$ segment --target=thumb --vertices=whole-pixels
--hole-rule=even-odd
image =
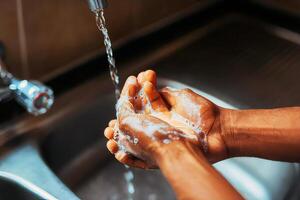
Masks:
[[[162,89],[161,88],[160,93],[165,102],[172,107],[176,107],[177,104],[175,103],[177,102],[178,90],[168,87],[166,87]]]
[[[195,97],[196,97],[192,91],[188,89],[175,89],[167,87],[165,88],[163,88],[160,92],[165,102],[171,106],[170,110],[172,110],[179,114],[183,116],[189,116],[192,112],[196,112],[195,110],[191,110],[191,104],[195,105],[198,104],[196,100],[195,102]]]

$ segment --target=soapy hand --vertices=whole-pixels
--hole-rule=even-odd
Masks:
[[[128,165],[143,168],[152,168],[156,167],[155,155],[164,145],[168,145],[169,143],[187,139],[183,132],[162,120],[149,114],[148,115],[149,110],[147,103],[151,104],[150,100],[153,96],[146,96],[152,87],[151,82],[138,82],[137,77],[132,76],[127,79],[120,98],[117,104],[117,120],[113,120],[109,123],[109,127],[105,131],[105,136],[109,139],[107,146],[110,151],[115,154],[115,157],[121,162]],[[164,105],[156,105],[159,106],[162,112],[162,110]],[[164,107],[165,111],[167,111],[167,107]],[[163,103],[162,98],[160,103]]]
[[[165,88],[159,93],[156,89],[156,75],[154,71],[149,70],[139,74],[137,78],[133,77],[129,77],[124,86],[121,97],[117,106],[117,121],[113,120],[109,123],[109,127],[105,131],[105,135],[109,140],[107,144],[108,149],[113,153],[120,162],[131,166],[143,168],[149,168],[156,167],[155,158],[155,153],[174,142],[184,141],[188,141],[196,146],[200,150],[204,151],[210,161],[214,162],[222,159],[226,157],[226,149],[220,133],[221,132],[218,115],[219,108],[209,101],[188,89],[180,90]]]
[[[223,135],[221,127],[221,123],[220,114],[222,112],[223,108],[217,106],[207,99],[201,96],[189,89],[182,89],[178,90],[166,87],[161,90],[160,93],[164,100],[170,107],[170,112],[175,113],[183,118],[187,122],[185,127],[191,127],[194,131],[203,150],[208,160],[212,163],[222,160],[228,157],[226,145],[223,139]]]

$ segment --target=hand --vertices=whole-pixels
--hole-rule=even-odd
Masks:
[[[225,141],[223,139],[224,137],[222,132],[221,125],[220,114],[226,110],[217,106],[207,99],[201,96],[189,89],[183,89],[179,90],[173,89],[166,87],[161,90],[160,93],[164,100],[170,107],[170,112],[173,112],[179,115],[184,119],[188,121],[188,126],[192,127],[199,139],[204,148],[204,152],[208,160],[213,163],[224,159],[228,158],[228,154]]]
[[[194,144],[200,149],[206,151],[207,158],[212,162],[215,162],[223,159],[227,157],[225,144],[221,136],[220,119],[219,115],[221,109],[208,100],[187,89],[181,90],[176,90],[168,88],[164,88],[159,95],[156,89],[156,75],[153,71],[150,70],[140,73],[137,79],[137,84],[135,77],[130,77],[126,82],[122,93],[122,97],[130,97],[124,102],[118,107],[123,109],[119,111],[120,116],[125,115],[125,113],[133,113],[132,110],[139,113],[139,119],[136,114],[130,117],[137,121],[146,118],[151,120],[149,121],[160,119],[160,123],[166,123],[176,131],[181,131],[181,133],[177,133]],[[106,138],[110,139],[107,144],[108,149],[113,153],[115,153],[117,159],[121,162],[131,166],[143,168],[149,168],[156,167],[154,163],[149,164],[123,151],[119,151],[122,142],[126,144],[126,139],[122,138],[117,138],[113,139],[119,126],[113,119],[105,131]],[[136,138],[129,138],[133,141]],[[134,128],[130,130],[134,133]]]
[[[143,111],[168,123],[179,130],[183,132],[185,137],[198,144],[199,148],[203,150],[207,159],[213,163],[225,159],[229,157],[227,150],[226,144],[224,139],[225,137],[221,127],[221,114],[226,112],[226,109],[219,107],[207,99],[201,96],[189,89],[184,89],[178,90],[166,87],[164,88],[158,94],[156,87],[156,75],[154,71],[150,70],[140,73],[137,78],[139,85],[144,85],[144,93],[146,96],[141,104],[144,105]]]
[[[161,99],[156,98],[158,94],[154,88],[153,83],[157,80],[153,78],[155,74],[151,70],[147,78],[148,80],[139,78],[139,82],[135,77],[132,76],[128,78],[122,91],[122,93],[117,105],[117,120],[113,120],[109,123],[109,127],[105,131],[105,135],[109,140],[107,144],[108,149],[113,153],[120,162],[131,166],[143,168],[153,168],[157,166],[156,164],[155,155],[166,146],[173,145],[170,143],[179,142],[184,140],[188,140],[184,135],[184,133],[159,118],[149,115],[149,106],[159,112],[167,111],[167,108]]]

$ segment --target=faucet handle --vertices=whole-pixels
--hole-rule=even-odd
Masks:
[[[54,97],[53,92],[50,88],[37,81],[35,81],[19,80],[14,78],[11,82],[9,86],[10,90],[14,93],[16,100],[26,108],[28,112],[29,112],[35,115],[38,115],[46,113],[50,108],[52,105],[54,101]]]

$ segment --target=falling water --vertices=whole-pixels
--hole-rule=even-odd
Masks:
[[[98,10],[100,11],[96,12],[96,23],[99,30],[101,31],[104,38],[104,45],[105,45],[108,62],[109,65],[110,75],[115,88],[115,92],[116,100],[118,100],[120,95],[119,77],[117,69],[115,64],[115,60],[113,55],[112,44],[109,36],[108,31],[106,27],[105,19],[103,10]]]
[[[100,10],[96,12],[96,23],[98,28],[102,34],[104,38],[104,43],[106,50],[107,57],[109,65],[110,75],[115,88],[115,94],[116,100],[118,100],[120,96],[119,75],[115,64],[115,60],[113,56],[112,44],[106,27],[104,14],[103,10]],[[134,185],[133,182],[134,176],[133,172],[129,167],[125,165],[126,169],[126,171],[124,174],[124,180],[125,178],[128,194],[128,200],[133,200],[133,195],[135,191]]]

